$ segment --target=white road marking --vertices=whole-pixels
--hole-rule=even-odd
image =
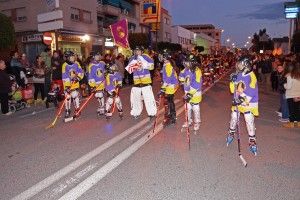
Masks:
[[[148,132],[149,133],[145,135],[117,156],[102,167],[86,179],[80,183],[75,187],[60,198],[58,199],[60,200],[64,200],[77,199],[81,196],[92,187],[95,185],[108,174],[116,168],[146,143],[156,135],[163,129],[163,127],[162,123],[159,123],[154,133],[152,133],[152,130]],[[184,106],[182,106],[177,113],[177,117],[178,116],[183,112],[184,112]]]
[[[162,123],[159,123],[154,133],[151,129],[146,135],[145,135],[125,150],[106,164],[90,176],[80,183],[75,187],[60,198],[59,200],[64,200],[77,199],[95,185],[107,175],[120,165],[123,162],[127,159],[140,148],[146,143],[150,140],[156,135],[163,129],[163,127]],[[183,105],[179,110],[178,110],[176,115],[179,116],[183,111],[184,113],[185,109]],[[223,78],[222,76],[221,78],[214,83],[211,87],[205,89],[203,93],[204,94],[216,84],[219,80]]]
[[[105,143],[78,159],[69,164],[65,167],[56,172],[38,183],[34,185],[25,191],[18,195],[13,198],[12,200],[23,200],[28,199],[32,197],[40,192],[69,173],[76,169],[96,156],[116,143],[120,141],[150,121],[146,118],[138,123]],[[159,114],[163,112],[163,110],[161,110],[157,113]],[[180,101],[179,100],[175,100],[175,103]]]
[[[147,129],[149,129],[154,126],[151,124],[147,126],[143,129],[128,139],[132,141],[134,140],[143,134],[149,130]]]
[[[41,113],[51,110],[55,109],[53,108],[55,107],[50,107],[52,108],[45,109],[38,111],[34,111],[31,113],[30,113],[23,115],[19,116],[19,118],[24,118],[28,117]]]
[[[64,183],[60,183],[57,187],[52,190],[50,195],[47,195],[47,199],[51,199],[56,196],[63,192],[63,191],[69,187],[73,184],[80,182],[80,178],[81,178],[86,174],[93,170],[93,169],[97,167],[97,163],[95,163],[93,164],[88,166],[79,172],[74,175],[74,176],[67,179]]]
[[[92,151],[81,157],[43,180],[29,188],[20,194],[11,199],[13,200],[26,200],[34,196],[60,179],[76,169],[116,143],[120,141],[147,123],[149,121],[148,117],[137,124],[123,132],[119,135],[113,138]],[[80,196],[86,191],[93,186],[97,182],[90,182],[90,180],[97,179],[101,180],[104,177],[136,151],[144,144],[152,138],[163,129],[162,124],[159,124],[153,135],[152,130],[120,154],[100,169],[93,174],[70,191],[64,195],[61,199],[77,199],[72,196],[68,196],[71,193],[75,193]],[[226,75],[225,73],[224,76],[220,77],[216,82],[209,87],[204,90],[203,95]],[[177,113],[177,116],[181,114],[184,110],[184,106],[182,106]],[[158,115],[164,111],[162,110],[158,111]],[[181,100],[176,99],[175,104]],[[78,186],[84,186],[84,187],[78,189]],[[95,178],[94,174],[98,174]],[[45,111],[38,111],[40,112],[46,112]],[[63,189],[66,186],[62,186]],[[79,193],[75,190],[79,190]],[[84,185],[86,183],[89,185]],[[68,198],[65,198],[66,195]],[[85,191],[82,193],[80,192]]]

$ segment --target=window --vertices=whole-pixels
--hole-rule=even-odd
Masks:
[[[80,19],[80,14],[79,16],[80,10],[76,8],[71,8],[71,19],[74,20],[79,21]]]
[[[166,24],[170,24],[170,20],[169,19],[165,17],[164,20],[165,25]]]
[[[167,32],[165,32],[165,38],[169,41],[171,37],[171,34]]]
[[[16,20],[17,22],[21,22],[26,21],[27,17],[26,16],[26,11],[25,7],[21,8],[17,8],[16,11]]]
[[[12,15],[12,11],[10,10],[2,10],[1,13],[2,13],[8,17],[11,17]]]
[[[82,19],[83,17],[82,21],[87,23],[91,23],[92,22],[91,17],[91,12],[87,11],[82,11]]]
[[[136,24],[129,22],[128,25],[129,32],[133,33],[134,32],[136,28]]]

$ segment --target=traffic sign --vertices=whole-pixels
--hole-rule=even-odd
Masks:
[[[52,34],[49,32],[45,32],[43,35],[43,42],[47,45],[51,45],[53,38],[52,39]]]

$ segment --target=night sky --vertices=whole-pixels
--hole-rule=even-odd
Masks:
[[[163,0],[163,6],[168,9],[172,16],[174,25],[183,24],[213,24],[217,27],[225,30],[222,39],[222,45],[228,37],[238,46],[241,47],[246,43],[248,36],[252,36],[254,32],[258,32],[259,29],[266,28],[268,33],[272,37],[277,37],[288,36],[289,28],[289,23],[284,16],[284,7],[283,5],[284,1],[280,0]]]

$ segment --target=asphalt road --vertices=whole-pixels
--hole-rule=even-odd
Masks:
[[[238,199],[300,200],[300,129],[283,129],[274,112],[278,106],[278,96],[262,87],[260,89],[260,117],[256,118],[257,138],[259,153],[256,158],[249,153],[247,143],[248,139],[243,119],[241,125],[242,154],[249,164],[247,168],[243,167],[238,157],[237,146],[236,142],[226,148],[225,139],[229,123],[231,98],[228,89],[228,82],[225,78],[219,82],[205,93],[201,107],[202,122],[200,131],[197,135],[191,134],[191,147],[189,151],[185,131],[181,132],[181,126],[184,121],[184,111],[181,91],[176,94],[176,105],[178,117],[177,125],[162,129],[162,110],[158,122],[156,130],[153,134],[153,122],[149,122],[144,111],[142,118],[135,120],[129,116],[130,108],[129,98],[130,87],[122,89],[121,93],[125,114],[124,118],[121,122],[116,112],[111,121],[107,122],[104,118],[97,118],[95,110],[96,103],[94,99],[83,112],[80,119],[66,124],[60,118],[54,129],[44,130],[54,117],[55,109],[45,110],[41,107],[33,107],[19,112],[12,116],[0,116],[0,199],[59,199],[118,200],[122,199],[135,200],[167,200]],[[155,91],[158,91],[158,82],[155,86]]]

